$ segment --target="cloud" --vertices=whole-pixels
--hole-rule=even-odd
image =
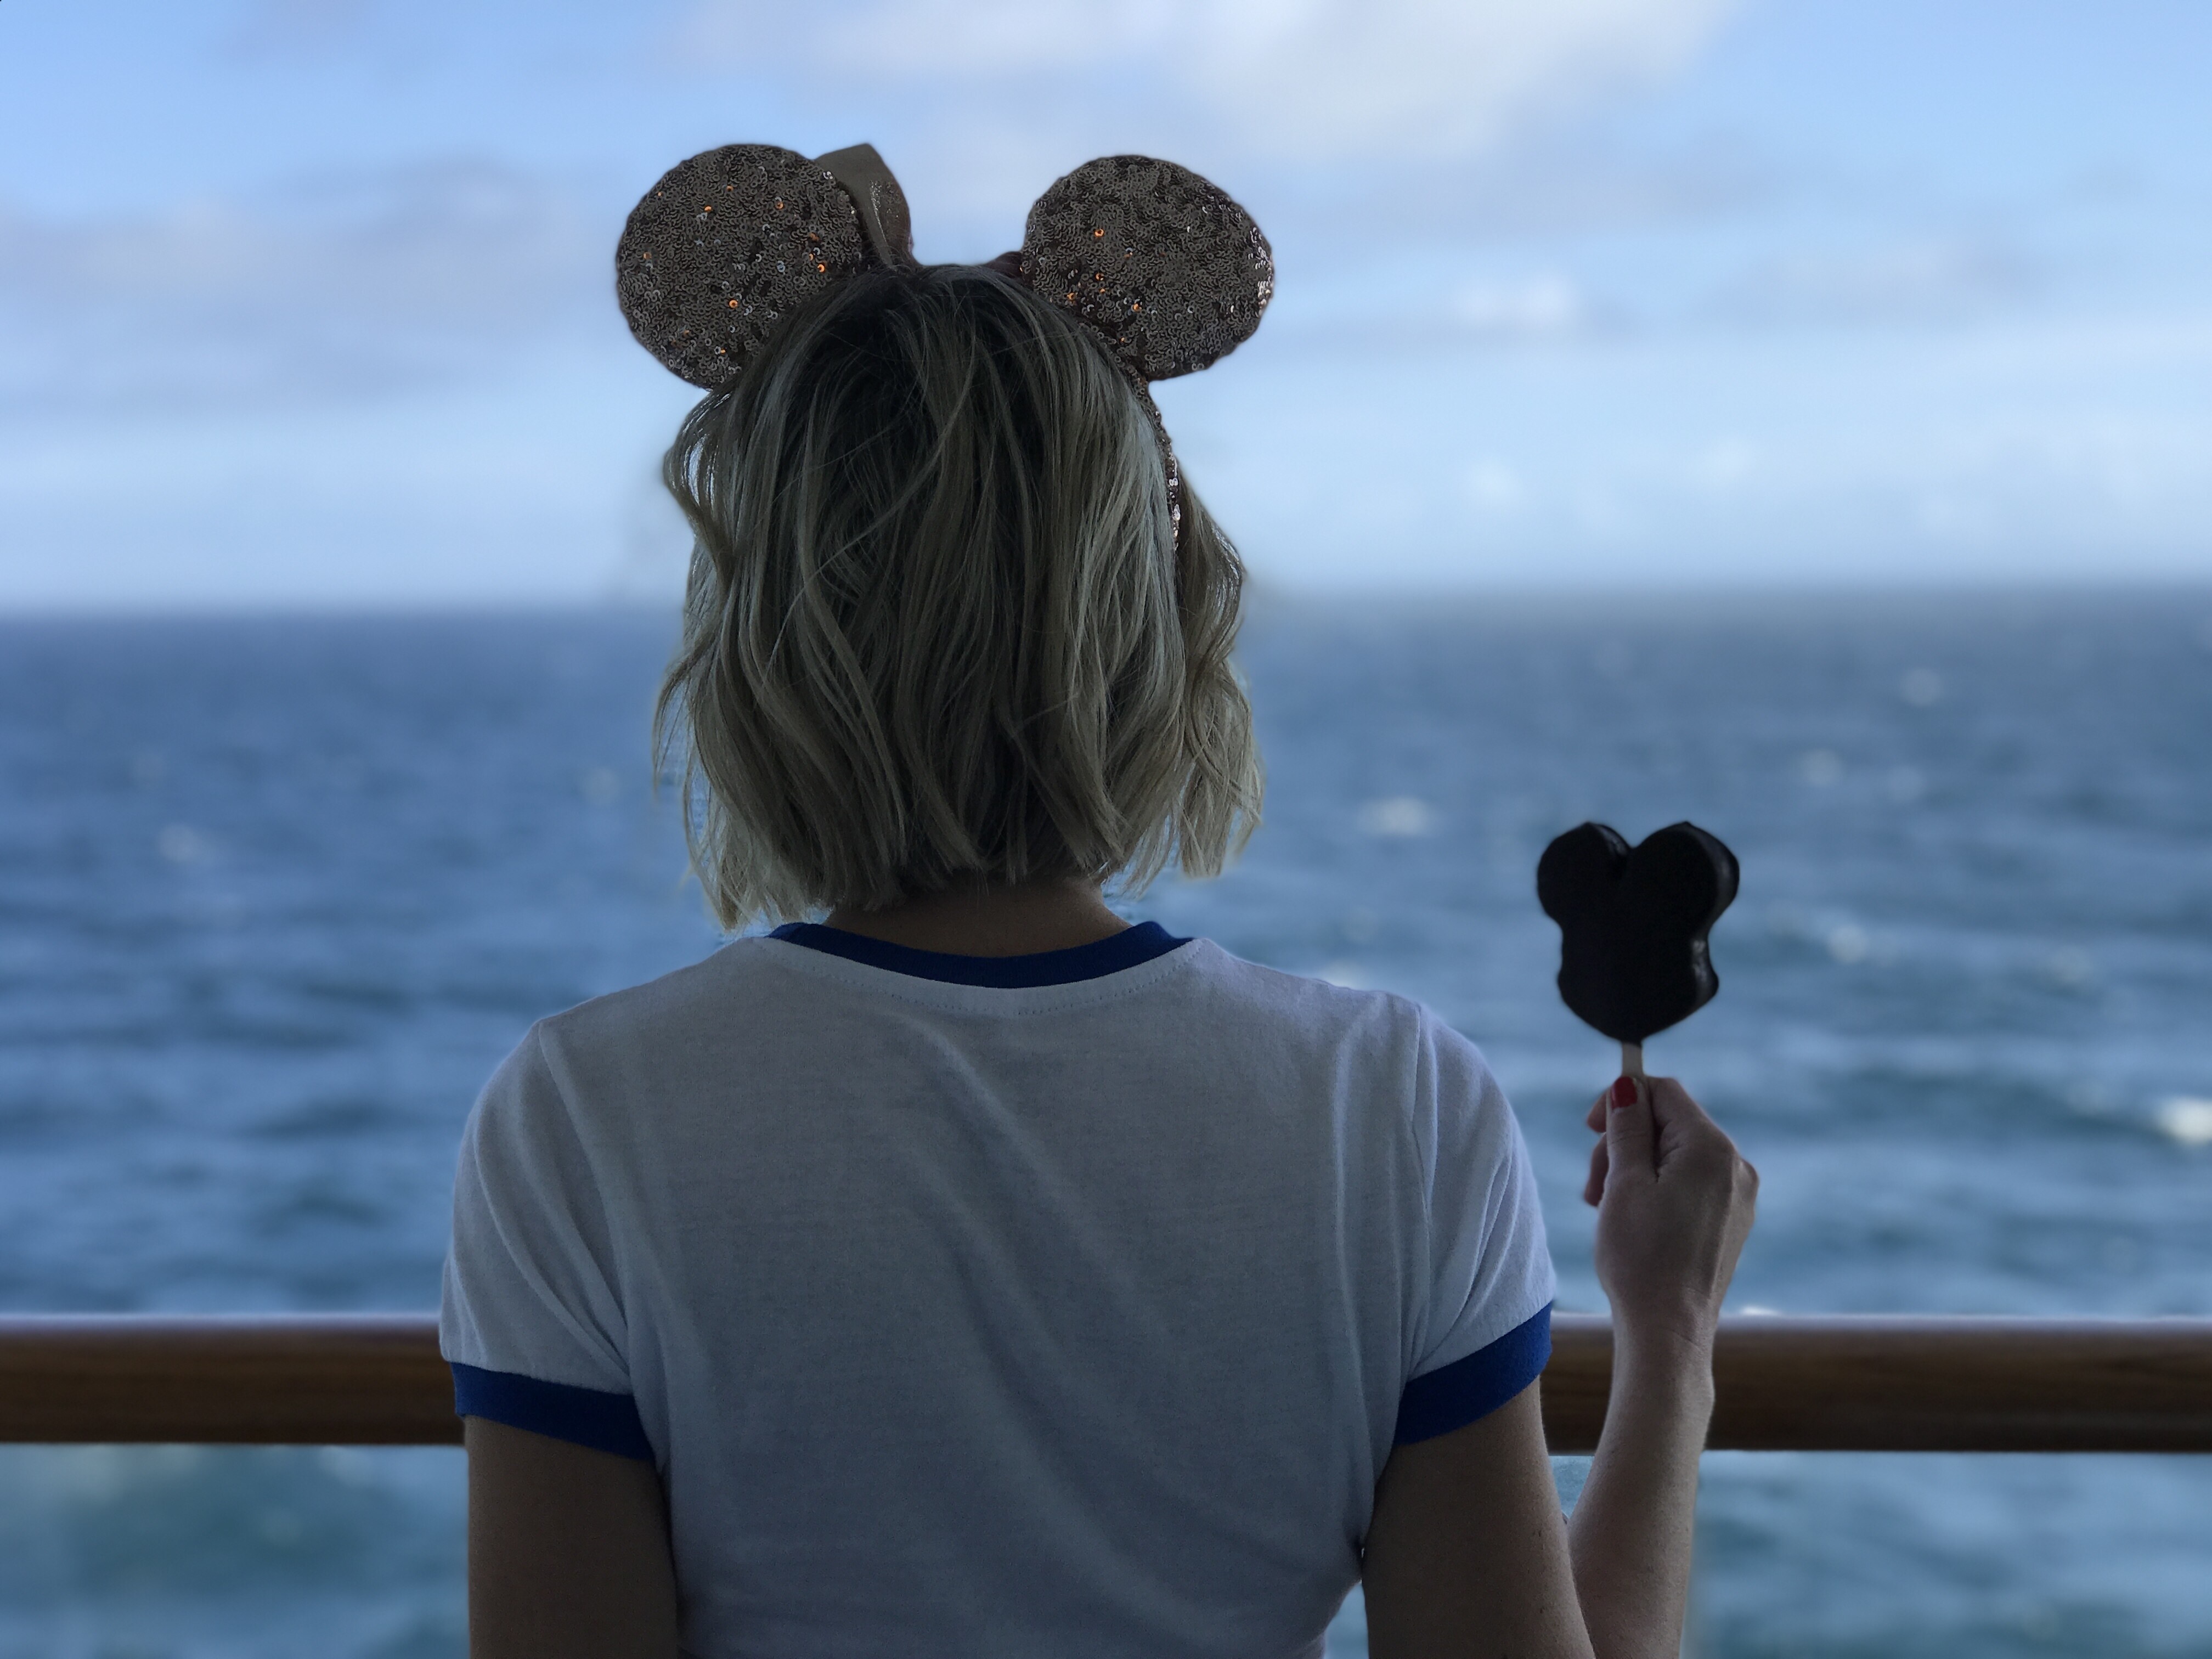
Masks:
[[[1478,335],[1548,337],[1579,331],[1588,322],[1589,306],[1574,283],[1557,275],[1544,275],[1510,283],[1474,283],[1460,290],[1451,307],[1453,319],[1465,330]]]
[[[1709,136],[1689,142],[1644,140],[1630,146],[1610,134],[1546,131],[1538,136],[1423,173],[1417,188],[1427,198],[1437,228],[1477,241],[1543,240],[1598,233],[1648,232],[1745,216],[1771,207],[1802,184],[1753,146]]]
[[[1462,478],[1466,497],[1481,514],[1501,514],[1513,512],[1522,505],[1529,494],[1519,471],[1508,462],[1492,454],[1478,458],[1463,471]]]
[[[1170,155],[1228,185],[1265,225],[1282,265],[1284,298],[1336,294],[1326,331],[1337,341],[1565,338],[1599,319],[1577,288],[1562,312],[1559,289],[1466,293],[1470,249],[1721,217],[1772,198],[1776,182],[1751,145],[1709,137],[1634,143],[1580,118],[1683,69],[1735,11],[1737,0],[1136,0],[1108,11],[1070,0],[828,0],[812,8],[766,9],[752,0],[693,0],[662,48],[665,73],[757,83],[763,107],[805,89],[805,123],[787,142],[825,149],[866,136],[890,158],[915,207],[918,249],[925,258],[981,259],[1017,242],[1026,207],[1054,178],[1085,156],[1132,150]],[[1561,262],[1549,249],[1509,263],[1544,269]],[[1285,311],[1273,333],[1300,330]]]
[[[1635,337],[1643,321],[1619,301],[1594,295],[1579,280],[1555,270],[1512,276],[1456,276],[1453,263],[1431,256],[1409,264],[1408,282],[1364,289],[1354,277],[1341,279],[1312,300],[1293,299],[1269,318],[1267,349],[1299,356],[1425,362],[1443,352],[1524,353],[1550,349],[1567,349]]]
[[[1905,324],[1957,321],[1987,312],[2033,290],[2038,273],[2025,258],[2000,244],[1970,238],[1944,237],[1838,252],[1796,251],[1768,259],[1724,288],[1717,297],[1715,310],[1728,320],[1775,324]]]
[[[860,0],[786,15],[747,0],[699,0],[678,33],[678,54],[691,65],[745,68],[792,52],[825,73],[924,88],[957,88],[951,112],[963,118],[975,108],[977,86],[988,88],[984,116],[1017,106],[1043,106],[1085,125],[1083,114],[1277,159],[1396,158],[1417,167],[1482,151],[1522,125],[1613,91],[1660,82],[1686,64],[1734,9],[1733,0],[1131,0],[1104,12],[1087,0]]]
[[[0,360],[0,409],[34,406],[42,412],[132,406],[248,405],[386,391],[464,376],[541,348],[591,304],[604,305],[605,235],[566,195],[546,182],[490,165],[449,161],[359,175],[300,179],[252,199],[204,198],[156,213],[103,219],[70,219],[0,210],[0,325],[13,339]]]

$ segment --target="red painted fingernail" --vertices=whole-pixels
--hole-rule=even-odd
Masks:
[[[1637,1088],[1634,1080],[1623,1075],[1617,1079],[1611,1086],[1611,1103],[1616,1109],[1633,1104],[1637,1097]]]

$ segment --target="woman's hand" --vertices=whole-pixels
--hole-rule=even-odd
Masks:
[[[1753,1221],[1758,1174],[1674,1079],[1620,1080],[1595,1104],[1588,1122],[1603,1136],[1594,1151],[1584,1198],[1599,1209],[1595,1266],[1613,1309],[1613,1368],[1606,1420],[1587,1480],[1569,1525],[1576,1587],[1595,1652],[1607,1659],[1671,1659],[1680,1652],[1692,1549],[1698,1462],[1713,1405],[1712,1339],[1724,1296]]]
[[[1675,1079],[1623,1079],[1595,1103],[1587,1123],[1602,1137],[1594,1149],[1583,1199],[1598,1209],[1595,1272],[1612,1304],[1617,1342],[1707,1347],[1754,1216],[1758,1173]]]

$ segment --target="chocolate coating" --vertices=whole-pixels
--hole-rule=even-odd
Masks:
[[[1269,244],[1249,213],[1212,182],[1175,163],[1144,156],[1121,155],[1095,159],[1058,180],[1031,206],[1021,252],[1021,276],[1039,295],[1082,317],[1138,378],[1150,382],[1205,369],[1251,336],[1273,291],[1274,264]]]
[[[1570,1010],[1599,1031],[1623,1043],[1638,1043],[1686,1018],[1712,999],[1720,985],[1710,957],[1708,932],[1736,896],[1739,864],[1725,843],[1685,821],[1656,832],[1632,850],[1620,835],[1604,824],[1587,823],[1554,839],[1539,861],[1536,885],[1540,905],[1562,929],[1562,958],[1557,985]]]
[[[617,297],[635,336],[664,366],[695,386],[713,391],[732,380],[791,309],[864,266],[867,246],[853,201],[821,164],[776,146],[737,144],[701,153],[672,168],[632,211],[617,249]]]

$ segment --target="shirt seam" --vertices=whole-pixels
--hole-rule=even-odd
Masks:
[[[1401,1377],[1410,1380],[1426,1344],[1427,1328],[1435,1294],[1435,1188],[1437,1152],[1435,1133],[1425,1149],[1413,1109],[1426,1080],[1432,1102],[1431,1117],[1440,1127],[1443,1108],[1440,1083],[1431,1073],[1435,1046],[1431,1028],[1431,1013],[1425,1006],[1416,1003],[1416,1045],[1413,1097],[1399,1101],[1399,1119],[1414,1152],[1421,1206],[1420,1262],[1416,1281],[1416,1310],[1401,1359]]]

